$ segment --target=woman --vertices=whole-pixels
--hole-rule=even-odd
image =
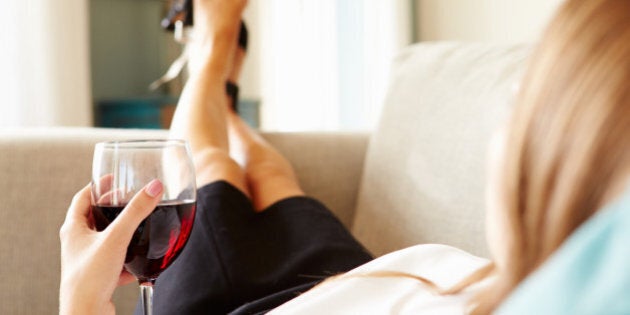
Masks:
[[[520,283],[550,257],[579,226],[623,191],[630,178],[630,71],[630,0],[571,0],[562,6],[535,52],[520,90],[513,117],[505,133],[498,135],[491,155],[499,167],[491,168],[488,191],[488,238],[494,264],[449,247],[421,245],[379,258],[348,275],[332,279],[274,310],[278,313],[308,313],[329,306],[336,310],[377,310],[389,300],[398,301],[401,296],[413,297],[413,312],[461,313],[468,309],[475,314],[488,314],[495,310]],[[196,50],[195,67],[183,93],[171,129],[172,136],[189,140],[197,169],[200,208],[189,243],[179,259],[157,280],[155,313],[247,313],[269,311],[312,287],[321,278],[365,263],[372,259],[321,204],[304,196],[287,161],[252,131],[229,109],[224,82],[237,81],[242,55],[235,47],[244,0],[198,0],[195,5]],[[136,226],[154,207],[162,191],[160,182],[152,182],[126,209],[107,230],[98,233],[89,229],[89,187],[77,193],[61,231],[62,249],[62,274],[60,302],[62,314],[114,312],[110,299],[117,284],[134,280],[121,271],[126,247]],[[367,286],[383,277],[389,277],[373,298]],[[414,292],[400,289],[411,281],[415,283]],[[343,304],[350,297],[360,301]]]

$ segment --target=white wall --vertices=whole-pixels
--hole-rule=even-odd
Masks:
[[[0,105],[0,127],[29,126],[51,126],[55,125],[86,126],[91,124],[91,105],[88,44],[87,0],[67,0],[61,5],[55,0],[21,0],[3,2],[3,8],[0,14],[0,41],[3,45],[0,55],[0,68],[2,72],[0,79],[0,94],[4,98]]]
[[[259,26],[260,24],[260,20],[259,16],[260,6],[259,1],[249,1],[246,9],[244,13],[244,19],[247,23],[249,36],[248,43],[248,53],[243,66],[240,83],[240,89],[239,93],[241,98],[259,100],[261,97],[261,80],[260,75],[261,68],[260,43],[261,31]]]
[[[261,99],[261,127],[266,130],[283,131],[328,130],[370,130],[378,118],[386,90],[390,62],[398,50],[411,42],[412,29],[410,0],[383,1],[379,0],[356,1],[352,0],[266,0],[262,1],[250,1],[245,16],[250,32],[250,45],[240,85],[242,97]]]
[[[558,6],[564,0],[414,0],[416,7],[416,38],[421,41],[449,40],[466,41],[478,41],[504,43],[513,43],[534,42],[552,16]]]

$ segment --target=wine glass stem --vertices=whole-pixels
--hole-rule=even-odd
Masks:
[[[146,315],[153,315],[153,283],[149,281],[140,284],[140,288],[143,310],[143,314]]]

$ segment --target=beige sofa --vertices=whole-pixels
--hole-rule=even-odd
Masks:
[[[509,111],[513,90],[519,79],[523,62],[528,53],[527,48],[448,43],[415,45],[407,49],[395,60],[388,94],[380,123],[373,133],[269,133],[264,136],[290,159],[306,192],[327,204],[366,247],[377,255],[418,243],[443,243],[453,245],[480,255],[487,255],[484,239],[483,199],[485,150],[489,136]],[[99,140],[166,137],[165,131],[57,128],[0,131],[0,280],[0,314],[54,314],[58,307],[59,253],[58,231],[72,194],[89,182],[93,144]],[[120,314],[130,314],[135,306],[137,289],[134,284],[118,290],[115,300]]]

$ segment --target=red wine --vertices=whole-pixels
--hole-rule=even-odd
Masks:
[[[192,227],[196,207],[194,202],[172,202],[158,205],[151,214],[137,228],[128,247],[125,262],[125,269],[138,278],[139,282],[154,281],[178,256],[188,240]],[[104,230],[123,210],[125,206],[95,205],[92,209],[95,226],[98,231]]]

